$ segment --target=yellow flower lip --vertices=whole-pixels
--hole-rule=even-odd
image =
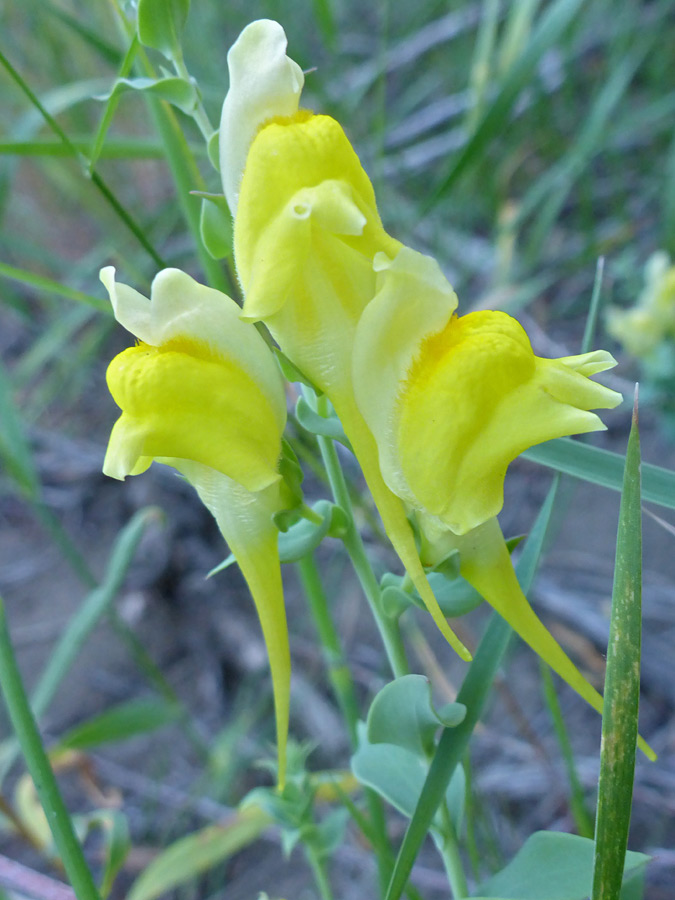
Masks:
[[[414,508],[434,518],[458,535],[465,534],[495,516],[503,505],[503,483],[508,464],[527,447],[556,437],[602,429],[604,425],[591,409],[616,407],[622,396],[592,381],[587,377],[616,364],[604,350],[553,361],[536,357],[525,332],[515,319],[502,312],[479,311],[458,318],[454,313],[455,297],[433,260],[404,247],[395,261],[380,267],[378,290],[358,325],[354,351],[354,379],[357,402],[377,441],[383,475],[390,489]]]
[[[134,471],[142,458],[170,457],[193,460],[221,472],[253,492],[261,490],[280,478],[277,467],[280,445],[280,435],[271,405],[255,381],[236,364],[205,347],[183,340],[156,347],[141,343],[119,354],[110,364],[107,375],[110,390],[123,415],[113,430],[104,468],[105,473],[119,477]]]

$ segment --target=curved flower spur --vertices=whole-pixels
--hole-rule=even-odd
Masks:
[[[153,280],[150,300],[130,287],[116,282],[113,267],[103,268],[100,279],[108,290],[117,321],[138,338],[138,343],[113,358],[106,377],[112,396],[122,412],[112,431],[102,471],[118,480],[144,471],[155,461],[175,467],[194,487],[212,514],[240,567],[254,599],[267,648],[272,676],[277,730],[279,785],[284,784],[289,711],[290,655],[274,514],[288,507],[286,488],[278,469],[286,412],[283,384],[275,360],[256,329],[239,318],[240,309],[230,297],[202,285],[178,269],[164,269]]]

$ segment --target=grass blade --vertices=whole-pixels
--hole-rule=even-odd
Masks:
[[[530,81],[533,71],[544,53],[553,46],[573,20],[582,5],[581,0],[560,0],[549,7],[539,22],[527,47],[508,72],[495,99],[471,137],[452,164],[441,182],[421,210],[421,216],[426,215],[452,188],[464,171],[473,161],[483,158],[483,149],[503,130],[515,102],[523,87]]]
[[[547,466],[565,474],[618,491],[622,490],[624,459],[620,454],[578,442],[568,438],[559,438],[528,449],[521,455],[531,461]],[[649,464],[642,464],[642,499],[670,508],[675,508],[675,472],[661,467]]]
[[[0,684],[10,719],[22,749],[28,770],[34,783],[66,872],[78,900],[101,900],[74,831],[71,820],[62,798],[53,772],[42,743],[22,682],[10,638],[5,613],[4,603],[0,597]]]
[[[592,898],[596,900],[618,900],[620,895],[631,813],[638,724],[641,641],[641,580],[642,557],[640,462],[640,448],[636,393],[636,399],[626,456],[624,483],[619,518],[606,676],[596,828],[596,840]]]
[[[112,317],[112,308],[109,302],[69,287],[51,279],[0,262],[0,276],[28,285],[39,291],[56,294],[69,300],[89,306]]]
[[[467,706],[467,716],[459,726],[444,730],[438,745],[416,808],[399,851],[385,900],[398,900],[404,890],[418,852],[426,836],[441,799],[456,767],[462,760],[474,729],[481,715],[495,676],[507,649],[512,630],[498,614],[493,613],[457,697],[457,702]],[[526,594],[532,584],[542,550],[557,491],[558,478],[553,484],[525,544],[516,569],[523,590]]]

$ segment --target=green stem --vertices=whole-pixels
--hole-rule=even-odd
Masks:
[[[68,878],[79,900],[101,900],[74,831],[71,820],[62,798],[53,772],[41,740],[21,679],[9,635],[3,601],[0,597],[0,684],[11,721],[22,748],[28,770],[34,782]]]
[[[333,440],[318,434],[317,439],[335,501],[344,511],[348,520],[348,526],[342,539],[367,600],[381,636],[393,675],[397,677],[408,674],[410,670],[397,621],[389,618],[382,612],[380,588],[365,550],[363,542],[354,520],[353,509],[348,489]],[[320,414],[325,413],[325,397],[320,397],[316,402]]]
[[[345,661],[344,654],[338,634],[331,617],[326,596],[315,560],[312,554],[307,554],[297,565],[300,577],[321,643],[330,682],[348,729],[351,746],[355,749],[357,744],[357,724],[359,717],[359,709],[353,682],[349,668]]]
[[[443,802],[440,807],[441,814],[443,821],[443,840],[442,845],[438,846],[446,871],[454,900],[461,900],[468,897],[468,888],[458,844],[456,831],[447,807],[447,803]]]
[[[333,900],[333,895],[327,875],[325,863],[325,859],[309,844],[304,845],[306,857],[312,870],[322,900]]]
[[[555,689],[550,669],[543,660],[539,660],[540,670],[542,677],[545,699],[551,716],[570,784],[570,808],[575,821],[576,828],[580,836],[592,839],[594,834],[594,823],[586,807],[583,789],[577,771],[572,748],[562,712]]]
[[[357,728],[359,717],[359,708],[351,672],[345,662],[344,654],[338,633],[332,620],[326,595],[314,557],[310,553],[298,563],[298,570],[322,646],[329,679],[347,727],[352,750],[356,750],[358,745]],[[391,874],[393,855],[387,836],[385,819],[381,800],[370,788],[365,793],[372,823],[366,827],[368,831],[373,830],[372,841],[377,858],[378,870],[382,892],[386,889]]]

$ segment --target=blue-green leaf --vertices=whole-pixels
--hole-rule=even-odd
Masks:
[[[138,0],[138,36],[143,45],[159,51],[170,60],[180,58],[181,54],[180,37],[188,15],[190,6],[190,0]]]
[[[144,77],[132,78],[120,78],[116,80],[112,90],[95,98],[102,101],[107,101],[112,97],[130,91],[150,93],[170,103],[189,115],[194,110],[198,97],[196,86],[182,78],[172,76],[158,79]]]
[[[437,711],[432,702],[431,685],[428,679],[422,675],[412,674],[400,677],[391,682],[378,692],[370,707],[367,720],[367,739],[370,744],[386,743],[399,746],[426,760],[434,749],[434,739],[440,727],[456,727],[466,717],[465,705],[455,703],[445,707],[442,714]]]
[[[589,839],[566,833],[541,831],[531,835],[517,854],[501,871],[480,886],[475,894],[481,898],[502,898],[506,900],[584,900],[590,895],[592,884],[594,842]],[[649,857],[643,854],[630,852],[626,856],[625,873],[647,863]]]

